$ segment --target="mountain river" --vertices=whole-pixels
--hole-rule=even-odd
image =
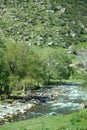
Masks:
[[[28,119],[33,118],[40,116],[47,116],[56,115],[60,116],[58,115],[68,114],[81,109],[83,108],[83,105],[82,105],[87,99],[87,92],[85,92],[81,91],[81,85],[80,87],[79,83],[68,83],[70,84],[56,85],[48,85],[47,87],[43,88],[40,89],[34,92],[34,94],[38,96],[43,95],[48,97],[52,97],[50,98],[46,98],[45,101],[46,102],[40,103],[31,108],[32,104],[28,103],[30,102],[15,104],[16,105],[6,104],[0,105],[0,118],[5,116],[7,112],[8,114],[11,113],[15,113],[17,107],[18,108],[19,106],[19,109],[24,110],[23,108],[25,107],[26,108],[30,107],[31,109],[22,114],[17,115],[17,118],[10,118],[12,119],[8,121],[10,122],[15,121]],[[18,112],[18,109],[17,110]]]

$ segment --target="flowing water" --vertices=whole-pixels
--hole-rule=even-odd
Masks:
[[[72,112],[77,110],[82,109],[82,103],[87,100],[87,92],[82,92],[81,89],[80,85],[77,83],[69,83],[71,84],[59,85],[51,85],[44,88],[40,89],[36,91],[35,90],[35,95],[39,96],[41,95],[45,96],[50,97],[50,101],[48,97],[47,99],[46,97],[45,102],[39,104],[34,107],[29,111],[28,111],[24,114],[21,115],[21,114],[18,115],[16,120],[23,120],[36,117],[40,116],[44,116],[57,115],[68,114]],[[12,111],[13,108],[14,110],[18,107],[20,107],[20,109],[29,105],[29,103],[25,102],[27,103],[19,104],[17,107],[17,104],[14,106],[13,107],[5,106],[0,105],[0,116],[3,112],[5,114],[8,110],[10,113],[15,111]]]
[[[49,100],[49,99],[45,101],[46,102],[39,105],[37,105],[34,109],[29,112],[25,114],[25,118],[28,118],[40,116],[44,116],[57,115],[68,114],[72,112],[77,110],[82,109],[82,103],[87,100],[87,92],[82,92],[81,89],[80,85],[77,83],[70,83],[72,84],[62,85],[55,85],[51,86],[51,88],[48,86],[47,88],[41,89],[36,92],[37,95],[46,95],[53,98],[53,100]]]

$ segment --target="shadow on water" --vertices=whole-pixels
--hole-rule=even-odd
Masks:
[[[76,86],[80,86],[80,83],[78,82],[65,82],[59,81],[61,82],[50,82],[52,83],[47,85],[47,86],[51,86],[52,84],[52,86],[59,85],[67,85],[71,86],[75,85]]]

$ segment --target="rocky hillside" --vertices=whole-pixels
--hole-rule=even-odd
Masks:
[[[0,35],[4,34],[6,36],[4,37],[9,37],[17,41],[24,41],[28,43],[30,45],[49,45],[49,46],[53,45],[58,46],[65,47],[69,46],[73,44],[77,44],[79,42],[86,42],[87,36],[87,1],[85,0],[39,0],[1,0],[0,3]]]

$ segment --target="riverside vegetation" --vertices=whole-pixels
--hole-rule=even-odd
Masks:
[[[0,97],[2,101],[2,95],[5,95],[7,101],[9,94],[16,93],[21,93],[23,89],[27,90],[31,89],[35,89],[44,85],[45,84],[49,84],[52,82],[56,81],[58,82],[66,80],[73,81],[80,81],[85,89],[86,91],[87,81],[87,24],[87,18],[86,14],[87,10],[87,4],[86,0],[62,0],[64,1],[58,0],[41,0],[43,1],[35,0],[30,1],[28,0],[18,0],[14,1],[10,0],[1,0],[0,3]],[[86,120],[85,116],[86,110],[82,111],[83,117],[76,118],[76,123],[79,119],[83,122],[81,128],[74,125],[75,121],[70,129],[83,129],[85,130],[87,127],[85,122]],[[48,122],[51,122],[51,119],[54,120],[58,119],[66,120],[69,116],[63,117],[55,117],[52,119],[52,117],[47,118]],[[66,129],[65,124],[63,128],[63,123],[59,128]],[[45,128],[44,129],[52,129],[50,127]],[[41,126],[37,129],[43,129]],[[4,125],[1,129],[5,129]],[[27,129],[24,125],[23,129]],[[39,119],[36,119],[38,123]],[[42,119],[42,123],[45,119]],[[13,127],[12,124],[9,127]],[[24,123],[26,124],[28,122],[28,121]],[[81,122],[75,124],[80,124]],[[53,128],[54,130],[58,128]],[[79,115],[78,113],[74,114]],[[20,123],[18,122],[17,126]],[[59,123],[55,123],[56,125]],[[9,128],[7,125],[8,129],[9,130]],[[23,128],[18,128],[21,129]]]

